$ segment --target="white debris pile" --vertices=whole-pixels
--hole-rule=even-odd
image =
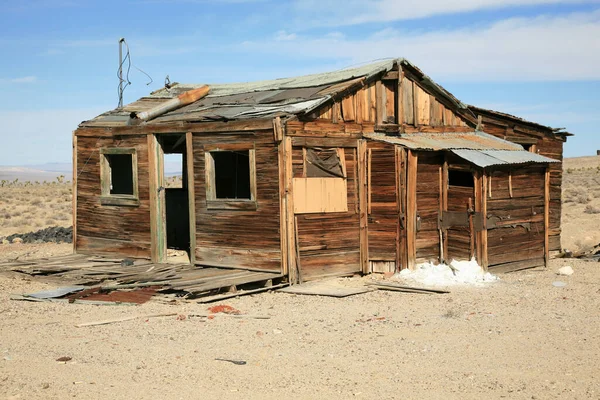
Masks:
[[[453,260],[450,265],[442,264],[423,263],[416,266],[415,270],[404,269],[393,277],[404,281],[410,281],[429,286],[445,286],[463,284],[478,285],[491,282],[498,280],[496,276],[484,271],[477,263],[474,258],[470,261],[457,261]]]

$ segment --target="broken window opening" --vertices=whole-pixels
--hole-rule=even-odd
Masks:
[[[473,188],[474,186],[474,178],[472,172],[468,171],[454,170],[449,170],[448,175],[449,185],[452,186],[466,187]]]
[[[106,148],[100,150],[101,194],[101,204],[106,205],[139,205],[138,192],[137,167],[137,161],[136,150],[132,148]]]
[[[249,150],[244,151],[221,151],[212,153],[214,164],[215,196],[216,199],[238,199],[251,200],[250,175],[250,171]]]
[[[258,206],[256,194],[256,168],[255,151],[251,145],[242,147],[238,144],[225,144],[221,145],[207,146],[205,154],[207,209],[242,210],[257,210]]]
[[[346,178],[344,174],[344,169],[337,149],[330,149],[308,148],[307,147],[305,155],[305,176],[308,178],[314,177],[339,178]]]
[[[110,170],[110,195],[134,195],[133,182],[132,154],[107,154],[106,156]]]

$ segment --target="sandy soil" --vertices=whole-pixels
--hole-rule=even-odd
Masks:
[[[600,156],[591,156],[589,157],[566,158],[563,167],[563,194],[562,231],[561,239],[562,247],[574,251],[585,251],[600,243]]]
[[[20,276],[3,274],[0,278],[1,353],[0,366],[0,397],[17,399],[90,398],[160,398],[171,399],[196,398],[340,398],[382,398],[471,399],[491,398],[532,399],[599,399],[600,385],[596,375],[600,367],[600,263],[555,259],[549,269],[502,275],[502,280],[484,287],[452,288],[448,295],[424,295],[377,291],[342,299],[273,293],[242,297],[224,302],[246,314],[267,316],[271,319],[239,319],[219,314],[213,319],[170,317],[146,318],[100,326],[76,328],[74,324],[127,316],[163,313],[206,313],[207,305],[192,303],[164,304],[154,301],[140,306],[99,306],[11,301],[8,294],[37,291],[56,286]],[[557,277],[554,272],[565,263],[576,269],[571,277]],[[372,278],[343,279],[346,284],[357,285]],[[236,365],[216,358],[247,361],[247,365]],[[551,284],[559,279],[568,285],[559,289]],[[73,359],[65,363],[54,361],[63,355]]]
[[[90,399],[202,398],[295,399],[331,398],[512,399],[600,399],[600,328],[600,263],[577,260],[553,260],[549,268],[502,275],[500,281],[483,287],[452,287],[449,295],[425,295],[378,291],[341,299],[270,292],[223,301],[247,315],[269,316],[269,319],[236,318],[219,314],[212,319],[187,316],[207,313],[207,306],[188,301],[169,304],[155,300],[140,306],[99,306],[57,303],[34,303],[10,300],[10,293],[27,293],[61,286],[67,282],[50,282],[8,272],[0,272],[0,399],[49,399],[70,397]],[[563,208],[563,247],[600,243],[600,214],[585,213],[586,206],[600,206],[600,173],[596,173],[599,157],[576,165],[566,163],[565,190],[573,190]],[[0,260],[37,258],[71,253],[71,244],[0,245]],[[76,328],[78,323],[161,313],[177,313],[169,317],[144,318],[99,326]],[[372,277],[341,279],[340,284],[355,286],[368,282]],[[570,277],[558,277],[555,272],[563,265],[571,265],[576,272]],[[246,361],[246,365],[236,365],[216,358]],[[565,287],[553,287],[555,280],[567,283]],[[55,361],[64,355],[73,359],[67,362]]]

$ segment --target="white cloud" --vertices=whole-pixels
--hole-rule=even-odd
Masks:
[[[248,51],[309,59],[337,60],[341,67],[381,58],[401,56],[412,61],[435,79],[446,79],[468,81],[496,81],[519,80],[531,81],[600,79],[600,29],[600,11],[589,13],[577,13],[560,16],[542,16],[531,18],[512,18],[484,26],[425,32],[416,32],[387,29],[359,39],[331,36],[311,37],[299,36],[280,47],[271,39],[242,43],[240,47]]]
[[[296,0],[294,4],[295,10],[300,13],[319,11],[314,17],[304,22],[314,26],[318,25],[333,26],[352,25],[373,22],[384,22],[424,18],[439,15],[508,8],[560,4],[600,4],[600,0],[467,0],[422,0],[408,4],[402,1],[394,0],[336,0],[325,2],[318,0]]]
[[[25,84],[38,82],[37,81],[37,77],[35,76],[26,76],[22,77],[4,79],[0,79],[0,83],[24,84]]]
[[[277,32],[275,36],[275,40],[282,41],[289,41],[298,39],[298,36],[294,33],[288,33],[284,30],[281,30]]]

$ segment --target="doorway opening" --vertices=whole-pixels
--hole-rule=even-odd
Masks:
[[[167,256],[174,255],[179,263],[181,259],[174,250],[185,251],[190,261],[193,248],[190,242],[189,201],[188,178],[186,148],[186,134],[167,134],[159,136],[159,142],[163,151],[163,175],[162,180],[164,188],[165,210],[164,215],[165,221]]]

